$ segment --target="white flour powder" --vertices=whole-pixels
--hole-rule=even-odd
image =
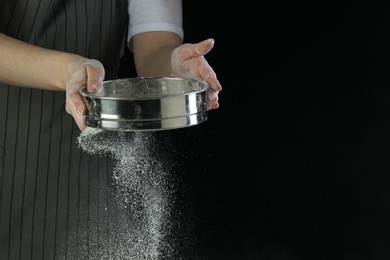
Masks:
[[[115,200],[116,207],[115,214],[107,213],[108,225],[115,223],[113,227],[107,226],[108,239],[89,253],[89,259],[164,259],[173,252],[173,248],[165,239],[169,234],[171,226],[171,212],[173,201],[173,188],[169,182],[168,169],[169,165],[160,159],[156,151],[155,138],[151,132],[128,132],[106,131],[88,128],[78,138],[79,147],[91,154],[112,156],[115,161],[113,176],[113,186],[111,192]]]

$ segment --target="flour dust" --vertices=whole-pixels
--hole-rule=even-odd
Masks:
[[[174,198],[173,189],[169,176],[169,165],[157,151],[155,138],[152,132],[134,132],[104,131],[88,127],[78,138],[78,143],[82,150],[94,155],[109,156],[113,158],[115,162],[112,175],[112,183],[110,192],[115,200],[115,214],[107,214],[107,236],[105,241],[88,252],[88,259],[168,259],[173,253],[174,249],[167,239],[170,234],[172,225],[171,218],[171,212]]]

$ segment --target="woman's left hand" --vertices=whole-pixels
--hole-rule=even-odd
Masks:
[[[175,77],[190,78],[203,81],[208,84],[207,97],[207,110],[219,108],[218,95],[222,88],[222,87],[216,76],[215,72],[204,57],[214,46],[214,39],[210,38],[199,43],[193,44],[187,43],[183,44],[175,49],[174,50],[171,57],[171,63],[172,71],[171,76]]]

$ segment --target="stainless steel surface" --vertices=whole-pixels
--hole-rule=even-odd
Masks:
[[[97,93],[88,93],[85,88],[81,88],[80,92],[87,106],[88,112],[85,118],[85,124],[90,127],[118,131],[146,131],[163,130],[181,128],[196,125],[207,120],[206,101],[206,95],[207,83],[200,81],[188,79],[164,77],[137,77],[133,78],[128,78],[105,81]]]

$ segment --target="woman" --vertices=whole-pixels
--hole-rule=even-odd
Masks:
[[[73,255],[80,257],[82,249],[88,248],[84,254],[92,255],[90,232],[79,232],[84,224],[91,228],[91,211],[99,212],[101,205],[93,199],[105,197],[108,206],[111,194],[106,194],[113,165],[110,158],[95,156],[84,153],[76,145],[77,136],[86,128],[83,122],[85,106],[77,91],[85,84],[90,92],[96,91],[103,80],[117,79],[120,60],[127,45],[134,53],[134,62],[138,76],[170,76],[191,78],[203,80],[209,83],[207,109],[218,109],[218,92],[222,89],[215,73],[204,57],[214,46],[213,38],[194,44],[183,44],[182,5],[180,0],[92,0],[78,1],[62,0],[22,1],[4,0],[0,5],[0,104],[0,227],[0,259],[50,259]]]

